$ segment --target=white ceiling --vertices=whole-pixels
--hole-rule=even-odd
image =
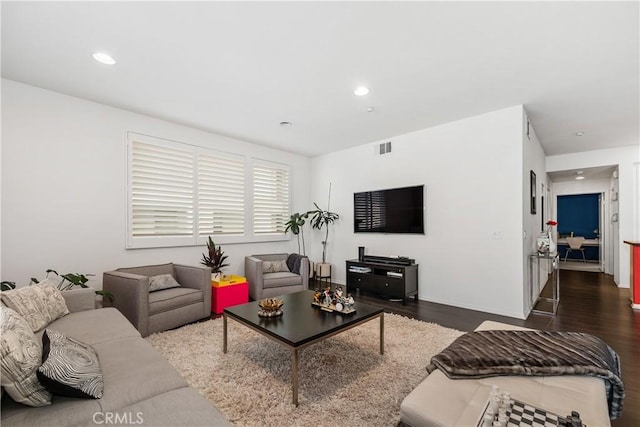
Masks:
[[[635,144],[639,142],[639,2],[135,2],[2,2],[2,77],[264,145],[313,156],[387,138],[523,103],[547,156]],[[95,62],[90,55],[96,50],[108,52],[118,61],[114,67]],[[361,83],[370,87],[370,95],[358,98],[352,92]],[[290,128],[278,126],[281,121],[294,122]]]
[[[585,180],[610,180],[614,172],[617,171],[617,166],[601,166],[599,167],[594,167],[560,171],[548,172],[548,174],[552,182],[562,182],[575,181],[577,176],[583,176]]]

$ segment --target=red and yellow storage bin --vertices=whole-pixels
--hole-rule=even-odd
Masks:
[[[216,314],[221,314],[224,310],[224,308],[240,304],[247,303],[249,298],[248,293],[248,284],[245,277],[233,275],[226,275],[221,277],[219,281],[212,280],[211,311]]]

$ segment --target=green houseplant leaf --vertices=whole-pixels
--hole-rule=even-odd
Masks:
[[[203,254],[202,264],[211,268],[213,273],[219,273],[223,268],[228,266],[229,264],[225,262],[228,258],[221,249],[220,245],[216,246],[210,235],[207,242],[208,254]]]
[[[115,299],[113,292],[101,290],[97,290],[94,292],[98,295],[101,295],[102,297],[107,299],[111,302],[113,302]]]
[[[285,222],[285,233],[289,232],[289,231],[297,237],[298,249],[298,253],[303,253],[301,254],[306,255],[306,251],[304,239],[304,226],[310,213],[306,212],[304,213],[293,213],[290,217],[289,221]],[[300,240],[302,240],[302,252],[300,252]]]
[[[68,273],[60,275],[56,270],[51,269],[47,269],[45,278],[49,278],[49,274],[54,273],[56,276],[61,278],[60,282],[56,285],[60,291],[69,290],[77,286],[84,288],[91,288],[87,283],[89,280],[89,276],[95,276],[92,274]],[[100,295],[114,302],[115,297],[111,292],[102,290],[95,290],[95,295]],[[38,284],[39,280],[37,278],[31,277],[29,285]],[[2,290],[4,290],[4,283],[13,283],[15,289],[15,282],[2,282],[3,285]]]
[[[326,261],[326,249],[328,240],[329,232],[329,225],[332,224],[339,219],[339,215],[336,213],[321,209],[318,204],[314,202],[315,210],[309,211],[306,213],[311,216],[310,222],[313,229],[321,230],[325,227],[325,239],[321,242],[323,246],[322,262],[325,263]]]
[[[16,285],[15,282],[7,281],[3,281],[1,282],[0,283],[0,291],[6,291],[10,290],[15,289]]]

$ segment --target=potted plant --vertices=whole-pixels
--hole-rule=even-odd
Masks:
[[[304,213],[296,213],[292,214],[288,222],[286,224],[285,233],[290,231],[297,237],[298,243],[298,252],[306,256],[306,249],[305,245],[303,228],[309,215],[309,211]],[[309,268],[309,277],[312,278],[314,273],[314,263],[309,259],[310,270]],[[302,252],[300,252],[300,240],[302,240]]]
[[[308,211],[307,213],[293,213],[290,217],[289,221],[285,222],[285,233],[290,232],[297,237],[298,249],[298,254],[306,255],[306,250],[305,246],[303,228],[309,215]],[[300,243],[302,237],[302,253]]]
[[[330,206],[331,183],[329,189],[329,196],[327,210],[321,209],[314,201],[315,210],[309,211],[308,210],[307,215],[311,216],[310,222],[313,229],[321,230],[325,227],[325,239],[321,242],[323,247],[322,256],[322,263],[316,265],[316,277],[329,277],[330,275],[331,265],[326,263],[326,251],[329,234],[329,225],[339,219],[339,215],[328,210]]]
[[[60,278],[57,288],[61,291],[69,290],[77,286],[84,288],[89,288],[90,286],[86,284],[89,280],[88,276],[93,276],[92,274],[68,273],[60,275],[56,270],[51,269],[47,269],[45,278],[49,278],[49,274],[53,273]],[[112,302],[114,301],[114,296],[112,292],[101,290],[95,290],[95,294],[107,299]],[[29,285],[40,283],[38,279],[31,277]]]
[[[228,258],[221,249],[220,245],[216,246],[214,242],[209,235],[207,244],[208,252],[208,257],[205,253],[201,262],[202,264],[211,268],[212,272],[212,280],[219,281],[222,274],[221,270],[230,264],[224,263]]]

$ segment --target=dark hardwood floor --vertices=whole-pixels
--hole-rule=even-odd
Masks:
[[[600,273],[560,270],[560,302],[556,316],[533,314],[524,320],[490,314],[430,302],[409,300],[406,306],[399,302],[394,302],[372,294],[361,293],[356,296],[356,300],[384,308],[385,312],[394,313],[464,331],[471,331],[486,319],[543,330],[584,332],[598,336],[616,351],[621,358],[622,374],[626,394],[622,416],[612,422],[612,426],[619,427],[640,426],[640,312],[630,309],[630,289],[620,289],[614,284],[612,276]],[[543,295],[550,290],[545,288]]]

